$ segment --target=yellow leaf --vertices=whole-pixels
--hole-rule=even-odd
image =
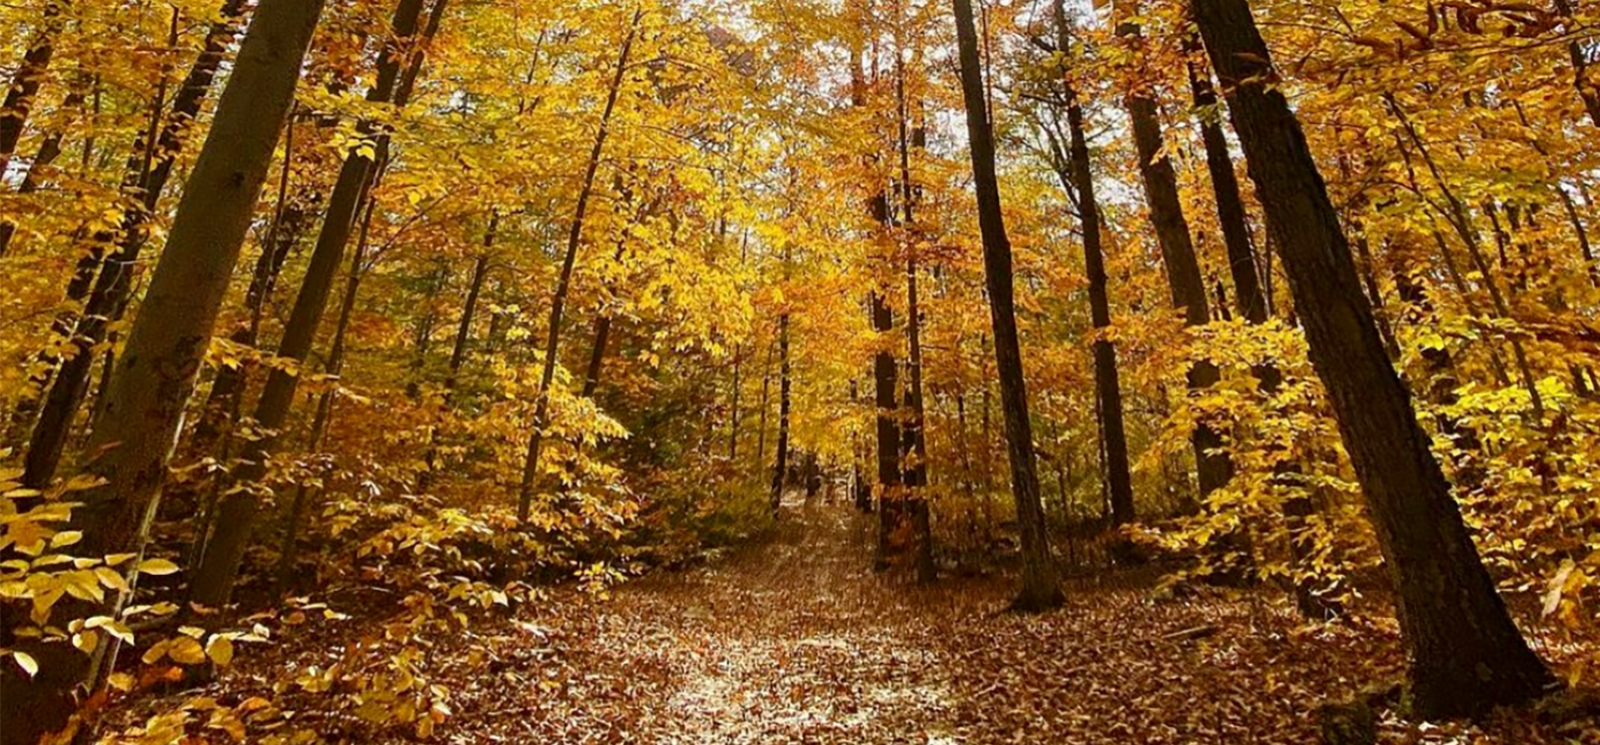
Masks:
[[[168,654],[175,661],[182,664],[197,664],[205,661],[206,657],[205,651],[197,640],[186,636],[182,636],[173,638]]]
[[[220,635],[212,637],[205,649],[206,655],[219,666],[226,666],[230,664],[234,653],[233,645],[229,638]]]
[[[178,572],[180,568],[174,563],[168,560],[162,559],[149,559],[139,563],[139,571],[144,574],[157,575],[170,575]]]

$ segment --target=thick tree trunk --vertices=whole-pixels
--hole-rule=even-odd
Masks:
[[[611,81],[595,139],[587,163],[570,228],[565,252],[551,304],[541,377],[519,491],[518,522],[525,523],[528,519],[538,475],[538,464],[544,430],[548,425],[550,388],[553,383],[563,314],[578,249],[581,245],[585,215],[608,132],[611,117],[618,99],[631,52],[643,13],[642,8],[635,12],[620,50],[614,75]]]
[[[1012,476],[1012,487],[1021,536],[1023,571],[1019,593],[1012,606],[1019,610],[1039,610],[1059,605],[1063,600],[1044,522],[1020,347],[1015,317],[1011,246],[1006,235],[996,173],[993,132],[984,93],[971,0],[954,0],[963,94],[984,256],[984,265]]]
[[[1398,597],[1400,625],[1409,650],[1410,697],[1416,713],[1423,717],[1449,717],[1479,713],[1494,705],[1520,702],[1540,694],[1555,679],[1522,639],[1479,556],[1441,470],[1411,406],[1410,395],[1388,361],[1338,219],[1300,126],[1275,80],[1268,50],[1257,28],[1247,0],[1191,0],[1210,57],[1228,95],[1230,111],[1291,284],[1309,344],[1312,363],[1326,387],[1365,497]]]
[[[388,144],[387,133],[379,133],[370,157],[357,148],[347,151],[318,239],[275,356],[289,367],[276,366],[270,372],[253,416],[266,435],[252,444],[234,478],[243,487],[225,497],[218,509],[215,529],[190,584],[191,601],[205,606],[222,607],[229,602],[237,574],[251,535],[260,501],[257,490],[265,487],[258,483],[267,473],[267,464],[291,410],[300,377],[291,369],[304,363],[311,350],[356,219],[371,189],[374,163],[385,160]],[[403,106],[405,101],[393,98],[407,41],[417,34],[423,0],[399,0],[391,22],[394,37],[380,53],[377,78],[366,96],[370,103]],[[359,128],[370,135],[377,131],[369,122]]]
[[[222,10],[225,20],[210,26],[203,49],[172,101],[172,114],[157,134],[153,130],[137,138],[127,162],[123,188],[139,195],[140,203],[125,213],[117,233],[96,236],[97,242],[115,242],[116,248],[103,262],[90,255],[81,260],[66,293],[71,300],[79,300],[90,286],[88,279],[100,268],[72,338],[76,351],[61,364],[50,383],[31,435],[25,465],[24,483],[32,488],[42,488],[54,478],[75,419],[87,393],[94,360],[93,348],[101,344],[129,301],[134,286],[133,277],[137,259],[147,239],[145,228],[156,208],[189,129],[198,114],[232,38],[243,7],[243,0],[229,0]],[[151,121],[153,125],[159,117],[160,94]]]
[[[93,434],[88,452],[96,454],[85,470],[105,483],[77,496],[86,504],[75,512],[74,521],[85,537],[76,548],[87,556],[142,552],[169,456],[182,425],[183,413],[210,337],[300,74],[301,63],[322,9],[322,0],[275,0],[261,6],[242,46],[213,124],[188,183],[140,313],[132,325],[103,416]],[[74,709],[73,689],[88,677],[88,661],[79,651],[58,644],[32,650],[41,664],[40,676],[29,684],[8,666],[0,674],[0,696],[9,711],[29,711],[28,717],[8,717],[0,735],[0,744],[33,744],[44,733],[60,730]],[[123,592],[110,609],[96,608],[96,613],[115,615],[128,594]],[[101,670],[114,667],[114,653],[102,654]],[[57,614],[87,609],[58,604]]]

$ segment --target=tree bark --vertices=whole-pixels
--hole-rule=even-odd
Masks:
[[[1326,387],[1365,497],[1397,595],[1401,630],[1409,649],[1410,694],[1415,713],[1427,719],[1468,715],[1538,696],[1554,679],[1521,637],[1481,560],[1411,404],[1410,395],[1388,361],[1336,213],[1299,124],[1276,83],[1268,51],[1245,0],[1192,0],[1192,8],[1214,67],[1223,83],[1232,117],[1286,271],[1309,344],[1311,361]]]
[[[971,0],[953,0],[959,51],[961,79],[984,256],[985,273],[1012,476],[1012,488],[1021,535],[1023,571],[1019,593],[1012,606],[1021,611],[1041,610],[1059,605],[1063,599],[1044,523],[1021,354],[1015,315],[1011,249],[1005,228],[996,172],[993,133],[985,100]]]
[[[193,170],[140,313],[132,324],[104,414],[90,441],[89,452],[96,454],[85,470],[105,483],[77,496],[85,505],[74,512],[74,523],[85,535],[77,548],[85,557],[127,552],[142,553],[169,456],[181,428],[184,409],[207,346],[300,74],[302,60],[322,10],[322,0],[276,0],[262,5],[242,45],[207,139]],[[61,729],[74,709],[73,689],[89,675],[89,661],[78,651],[60,644],[33,650],[41,668],[38,678],[28,684],[9,668],[0,672],[0,696],[10,711],[29,711],[29,717],[9,717],[0,740],[5,745],[36,742],[42,734]],[[106,614],[115,616],[128,594],[123,592]],[[99,668],[114,668],[114,652],[107,651]],[[56,612],[90,610],[64,603]]]
[[[300,376],[291,370],[304,362],[312,347],[356,219],[373,185],[373,165],[386,159],[388,137],[366,122],[358,129],[376,138],[369,156],[358,148],[347,152],[314,249],[275,357],[290,367],[275,366],[269,374],[253,416],[266,435],[252,444],[235,476],[235,482],[246,486],[226,496],[219,507],[214,533],[190,582],[191,601],[208,607],[222,607],[229,602],[241,562],[250,539],[259,505],[259,482],[266,475],[268,462],[292,407]],[[416,36],[423,0],[399,0],[391,21],[394,38],[384,46],[379,58],[377,77],[366,98],[370,103],[403,106],[405,101],[393,98],[408,40]]]
[[[367,252],[369,231],[375,205],[368,199],[355,249],[352,255],[347,272],[346,284],[326,362],[324,372],[336,381],[342,373],[346,349],[346,340],[364,272],[363,265]],[[299,528],[307,503],[320,494],[321,488],[314,489],[302,483],[297,485],[287,512],[273,581],[275,590],[280,591],[288,585],[297,556],[297,543]],[[320,393],[307,446],[308,450],[314,453],[321,446],[331,423],[336,391],[331,388]]]

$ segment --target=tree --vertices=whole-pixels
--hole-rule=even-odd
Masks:
[[[1022,537],[1023,572],[1020,591],[1012,606],[1023,611],[1040,610],[1058,605],[1063,600],[1049,546],[1039,488],[1025,382],[1015,316],[1011,248],[1006,234],[995,167],[994,138],[979,65],[978,43],[970,0],[953,0],[969,145],[983,246],[984,265],[1012,480],[1012,490]]]
[[[1282,92],[1272,85],[1277,77],[1247,0],[1193,0],[1192,8],[1212,64],[1222,81],[1232,119],[1291,285],[1310,348],[1311,361],[1327,389],[1345,443],[1358,477],[1398,596],[1401,627],[1409,652],[1410,699],[1418,716],[1447,717],[1479,713],[1494,705],[1520,702],[1540,694],[1554,679],[1521,637],[1480,558],[1412,406],[1410,393],[1390,366],[1335,211],[1305,137]]]
[[[84,494],[74,520],[83,535],[81,549],[90,556],[141,551],[187,402],[247,229],[300,74],[300,65],[322,10],[322,0],[270,0],[262,4],[244,40],[212,125],[194,168],[140,312],[131,327],[106,407],[90,442],[88,471],[105,483]],[[9,670],[0,675],[0,694],[9,710],[31,712],[28,718],[8,717],[4,743],[30,743],[64,726],[73,709],[72,690],[84,680],[89,662],[77,650],[56,645],[40,653],[41,674],[31,685]]]
[[[389,138],[364,121],[360,130],[376,139],[370,151],[357,147],[346,154],[319,236],[275,357],[288,364],[272,369],[255,409],[255,421],[270,434],[254,443],[235,479],[247,487],[227,495],[220,503],[211,533],[205,541],[190,586],[192,601],[215,608],[228,604],[239,568],[252,533],[259,501],[257,482],[265,475],[277,434],[286,422],[300,377],[291,366],[302,364],[310,352],[357,216],[372,192],[375,165],[386,160]],[[406,99],[399,97],[402,70],[421,63],[420,57],[412,57],[405,45],[418,32],[423,0],[399,0],[391,22],[394,38],[385,44],[378,62],[378,75],[366,98],[371,103],[403,106]],[[447,0],[435,0],[435,14],[444,8]]]

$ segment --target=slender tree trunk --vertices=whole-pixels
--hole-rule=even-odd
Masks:
[[[1555,190],[1579,242],[1580,254],[1591,285],[1600,287],[1600,266],[1597,266],[1587,230],[1578,212],[1573,199],[1561,186],[1557,185]]]
[[[0,105],[0,176],[3,176],[15,151],[38,91],[44,81],[54,54],[56,36],[61,31],[64,0],[51,0],[44,6],[40,25],[7,89],[4,101]]]
[[[490,252],[495,241],[499,222],[499,212],[493,212],[483,240],[483,250],[475,259],[462,312],[453,344],[444,385],[443,409],[447,412],[453,407],[459,373],[464,365],[470,342],[472,326],[489,268]],[[437,458],[438,429],[436,425],[430,432],[429,445],[424,457],[425,469],[418,475],[418,491],[426,491],[431,484]]]
[[[218,510],[215,531],[190,582],[191,601],[205,606],[222,607],[229,602],[241,562],[250,539],[259,506],[260,481],[267,473],[268,460],[275,450],[293,403],[300,376],[293,368],[302,364],[311,350],[357,216],[373,185],[373,165],[386,159],[388,137],[366,121],[358,129],[377,136],[370,157],[358,148],[347,152],[302,284],[274,357],[289,367],[275,366],[269,374],[253,416],[266,435],[252,444],[234,478],[242,486],[224,498]],[[423,0],[400,0],[391,20],[393,36],[380,53],[377,78],[367,96],[368,103],[403,105],[405,101],[393,98],[407,43],[417,34]]]
[[[1480,247],[1480,238],[1465,206],[1446,181],[1421,137],[1404,110],[1392,95],[1385,93],[1384,98],[1391,111],[1397,118],[1445,198],[1448,209],[1447,217],[1468,251],[1469,257],[1480,274],[1496,313],[1501,318],[1511,318],[1511,313]],[[1522,384],[1530,397],[1530,413],[1536,427],[1542,423],[1544,411],[1543,401],[1521,339],[1513,337],[1509,340]]]
[[[897,365],[893,353],[881,346],[874,356],[874,400],[876,412],[876,460],[879,525],[877,566],[886,569],[889,556],[898,549],[895,540],[903,514],[901,501],[902,475],[899,453],[901,442],[897,394]],[[881,345],[886,343],[887,335],[893,331],[893,313],[881,291],[873,291],[870,300],[872,323]],[[884,216],[880,224],[887,220],[887,200],[881,195],[874,199],[873,209]]]
[[[1210,58],[1222,81],[1235,126],[1290,282],[1309,344],[1311,361],[1326,387],[1365,497],[1397,593],[1402,634],[1409,648],[1410,699],[1417,715],[1427,718],[1476,714],[1498,704],[1519,702],[1540,694],[1554,679],[1521,637],[1481,560],[1425,434],[1417,422],[1408,391],[1388,361],[1337,216],[1300,126],[1275,80],[1268,51],[1245,0],[1191,0]]]
[[[1023,572],[1019,594],[1012,606],[1019,610],[1038,610],[1059,605],[1063,600],[1044,522],[1020,348],[1015,316],[1011,248],[1006,235],[996,173],[993,132],[985,102],[971,0],[954,0],[962,86],[980,226],[983,239],[985,272],[1012,476],[1012,488],[1021,534]]]
[[[322,9],[322,0],[276,0],[261,7],[244,41],[205,144],[191,174],[139,316],[132,325],[105,411],[90,442],[88,473],[105,480],[101,485],[76,496],[85,505],[74,512],[74,522],[84,536],[77,549],[89,557],[123,552],[142,554],[167,462],[181,428],[184,407],[194,383],[298,79],[303,58]],[[42,669],[30,684],[8,666],[0,674],[0,695],[9,711],[27,711],[28,717],[9,717],[0,732],[0,744],[33,744],[43,734],[61,729],[73,710],[72,689],[81,682],[94,679],[87,657],[64,645],[41,645],[34,653]],[[107,608],[96,608],[96,612],[115,616],[130,593],[124,592]],[[100,655],[99,670],[113,670],[115,653],[111,648]],[[90,609],[69,603],[56,606],[61,618]]]
[[[736,346],[734,353],[733,378],[731,386],[730,419],[728,446],[730,464],[736,460],[741,424],[740,397],[741,389],[741,371],[743,359],[743,348]]]
[[[1112,526],[1124,525],[1136,520],[1116,351],[1111,341],[1103,336],[1111,324],[1108,284],[1102,241],[1101,217],[1090,163],[1082,103],[1070,85],[1066,90],[1069,138],[1068,163],[1071,184],[1077,190],[1091,312],[1091,322],[1097,333],[1092,349],[1095,367],[1096,396],[1102,453],[1105,461],[1105,484],[1110,500]],[[1067,49],[1070,41],[1064,19],[1063,0],[1056,1],[1058,48]]]
[[[1211,83],[1209,68],[1191,58],[1189,73],[1214,192],[1239,314],[1251,325],[1265,324],[1269,319],[1268,307],[1257,269],[1257,260],[1250,242],[1247,215],[1222,127],[1218,101]],[[1315,505],[1304,492],[1299,463],[1285,460],[1274,466],[1274,480],[1283,488],[1292,491],[1283,508],[1293,566],[1298,570],[1309,566],[1315,538],[1310,534],[1308,518],[1315,513]],[[1294,579],[1294,592],[1297,608],[1305,618],[1322,620],[1339,614],[1343,611],[1334,602],[1318,596],[1312,576]],[[1275,364],[1267,363],[1253,370],[1264,396],[1271,399],[1281,388],[1282,374]],[[1190,52],[1203,52],[1198,39],[1191,40]]]
[[[792,370],[790,354],[790,315],[786,312],[779,317],[778,345],[779,349],[779,375],[780,381],[778,429],[776,443],[776,456],[770,488],[770,499],[773,516],[779,516],[783,488],[789,464],[792,381]]]
[[[345,357],[347,334],[364,274],[363,263],[367,253],[369,232],[374,206],[370,199],[365,210],[356,245],[347,270],[346,284],[325,366],[325,373],[336,381],[341,376]],[[307,503],[320,494],[321,490],[302,483],[297,485],[287,513],[273,580],[275,589],[280,592],[287,586],[297,559],[297,539]],[[337,391],[330,388],[320,394],[307,446],[308,451],[315,453],[322,445],[331,421]]]
[[[288,206],[291,170],[294,152],[294,115],[292,107],[284,138],[284,156],[279,177],[277,201],[272,221],[253,270],[245,299],[248,318],[230,334],[230,342],[254,348],[258,341],[267,306],[290,251],[298,241],[307,221],[304,209]],[[237,365],[219,367],[192,439],[199,450],[205,451],[221,436],[229,436],[237,419],[250,369],[254,367],[254,360],[242,360]]]
[[[519,492],[518,523],[526,523],[531,507],[538,475],[538,464],[544,429],[548,426],[550,389],[553,383],[563,314],[578,249],[581,243],[585,215],[608,132],[609,123],[620,93],[632,48],[643,12],[641,8],[635,11],[620,51],[614,75],[611,81],[594,143],[590,153],[569,231],[567,245],[552,301],[541,377]]]
[[[45,176],[61,153],[65,134],[58,130],[48,135],[43,141],[31,162],[17,190],[18,195],[26,195],[38,191],[44,181]],[[0,221],[0,258],[4,257],[7,253],[18,226],[15,221]],[[62,109],[76,108],[83,105],[85,98],[83,91],[75,89],[68,94],[61,104]]]
[[[934,560],[930,507],[928,500],[928,471],[922,372],[921,315],[918,288],[918,241],[914,212],[918,191],[912,180],[910,157],[912,146],[921,147],[910,130],[908,104],[906,96],[906,75],[903,52],[897,51],[895,64],[899,151],[900,195],[902,217],[901,234],[906,240],[907,313],[906,327],[908,355],[905,400],[906,419],[904,437],[905,482],[913,526],[917,540],[916,567],[917,581],[930,584],[938,578]],[[903,41],[897,40],[897,50],[903,47]],[[897,1],[896,13],[900,13],[901,7]]]
[[[1156,102],[1145,92],[1132,92],[1124,98],[1124,105],[1129,114],[1143,191],[1160,247],[1173,305],[1183,312],[1186,326],[1194,329],[1210,322],[1209,303],[1202,274],[1179,196],[1175,169],[1164,151],[1163,134]],[[1222,438],[1212,425],[1199,421],[1191,435],[1201,501],[1228,482],[1232,474],[1232,466],[1227,454],[1213,452],[1222,446]],[[1188,386],[1192,396],[1214,385],[1220,380],[1220,372],[1212,362],[1201,360],[1192,363],[1187,373]],[[1117,28],[1118,35],[1136,43],[1143,40],[1138,24],[1122,23]]]
[[[758,471],[765,465],[765,448],[769,402],[769,394],[771,359],[773,355],[773,346],[769,345],[762,369],[762,380],[760,400],[760,410],[758,424],[758,449],[756,462]]]
[[[1575,36],[1566,44],[1573,73],[1573,86],[1584,106],[1586,112],[1596,127],[1600,127],[1600,84],[1592,79],[1588,57],[1583,48],[1579,39]],[[1573,0],[1554,0],[1554,6],[1557,12],[1570,25],[1574,19]]]

